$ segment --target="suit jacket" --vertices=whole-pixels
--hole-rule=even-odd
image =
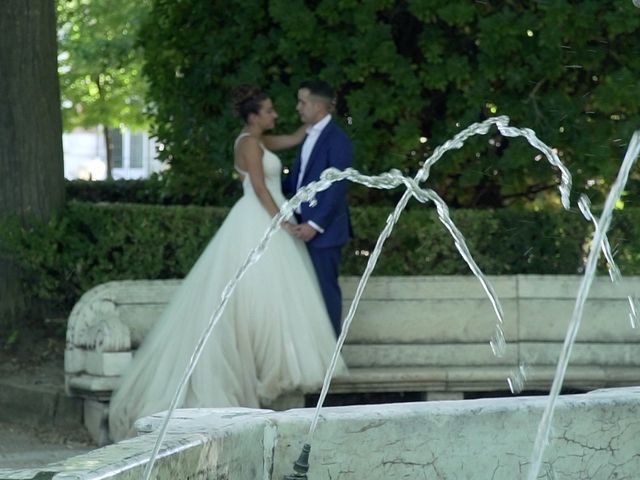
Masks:
[[[301,204],[301,217],[303,222],[312,221],[319,226],[324,229],[324,233],[316,235],[307,245],[318,248],[337,247],[345,244],[349,238],[351,230],[349,212],[347,204],[347,190],[348,182],[343,180],[332,184],[328,189],[316,195],[317,205],[313,208],[307,203]],[[310,155],[301,184],[303,186],[320,179],[321,173],[326,169],[332,167],[343,170],[352,166],[353,160],[353,146],[347,135],[332,119],[323,130],[318,138]],[[301,148],[291,172],[283,181],[283,190],[286,195],[292,195],[296,193],[297,182],[301,166]]]

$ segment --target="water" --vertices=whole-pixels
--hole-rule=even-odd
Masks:
[[[507,379],[507,382],[510,390],[513,394],[517,394],[523,391],[526,384],[526,381],[529,373],[529,367],[524,364],[520,364],[511,374]]]
[[[337,178],[347,178],[352,181],[374,188],[387,188],[400,182],[408,188],[387,220],[385,227],[379,237],[359,283],[348,313],[344,320],[331,363],[326,375],[313,420],[307,435],[307,443],[311,442],[338,358],[365,287],[378,259],[385,241],[390,235],[409,199],[413,196],[422,203],[430,201],[435,204],[439,219],[452,236],[459,252],[481,284],[489,298],[497,318],[495,332],[490,341],[492,352],[497,356],[503,356],[506,349],[503,327],[504,317],[502,308],[493,288],[473,259],[467,247],[463,236],[451,219],[447,205],[433,190],[420,188],[419,183],[427,180],[432,166],[449,150],[461,148],[466,140],[474,135],[487,134],[494,124],[503,135],[511,137],[522,136],[535,148],[542,152],[551,164],[561,171],[560,193],[563,206],[568,209],[570,205],[571,175],[552,148],[540,141],[532,130],[515,128],[508,125],[509,119],[505,116],[498,116],[472,125],[460,132],[451,139],[435,149],[433,153],[426,161],[413,180],[403,176],[400,172],[393,170],[384,176],[387,181],[383,184],[371,180],[375,177],[367,177],[348,170],[343,172],[325,171],[326,175]],[[523,389],[526,369],[522,364],[507,382],[513,392],[515,384],[519,390]]]
[[[595,231],[581,284],[577,296],[572,316],[560,355],[547,406],[539,425],[531,459],[531,467],[529,471],[528,480],[536,480],[540,469],[543,454],[548,441],[555,404],[563,382],[571,351],[581,323],[584,305],[594,278],[597,264],[601,249],[608,245],[606,234],[610,224],[613,210],[622,193],[623,188],[626,184],[630,170],[640,153],[640,130],[634,133],[631,140],[616,180],[606,200],[602,214],[596,225]]]
[[[616,282],[621,281],[622,278],[621,273],[614,261],[612,252],[608,238],[604,237],[604,240],[602,244],[602,251],[605,257],[610,278],[612,282]],[[578,202],[579,209],[587,221],[592,222],[596,231],[598,227],[598,219],[591,213],[591,204],[589,199],[586,195],[582,194]]]
[[[553,149],[540,141],[532,130],[510,127],[508,117],[502,116],[488,119],[470,126],[436,149],[413,179],[404,176],[395,169],[377,176],[366,176],[352,169],[341,171],[330,169],[324,172],[320,180],[304,187],[281,208],[261,240],[225,287],[219,304],[213,313],[192,355],[159,431],[143,476],[145,480],[149,479],[172,414],[207,342],[236,286],[250,267],[258,260],[282,222],[291,217],[298,205],[305,202],[315,203],[315,194],[324,191],[335,181],[349,180],[372,188],[391,189],[403,185],[407,188],[405,193],[387,219],[386,225],[377,240],[375,249],[370,257],[343,325],[343,329],[324,380],[321,393],[307,437],[307,443],[310,443],[343,345],[365,287],[386,241],[411,197],[423,203],[431,202],[435,204],[439,219],[453,237],[456,247],[486,292],[496,314],[497,320],[495,331],[490,343],[493,353],[498,356],[503,355],[506,347],[502,325],[504,321],[502,308],[493,288],[471,256],[463,236],[450,217],[447,205],[433,190],[420,187],[420,183],[428,179],[431,167],[449,150],[461,148],[467,138],[475,135],[487,133],[494,124],[502,134],[509,137],[522,136],[535,148],[543,153],[551,165],[560,170],[561,180],[559,187],[563,207],[569,209],[569,195],[571,187],[571,176]],[[521,391],[526,379],[526,367],[521,365],[507,381],[512,391]],[[634,302],[630,299],[632,310],[635,314]],[[605,238],[604,233],[600,233],[598,238]]]
[[[605,234],[601,246],[601,248],[607,262],[607,267],[611,281],[615,283],[622,281],[622,276],[620,271],[614,261],[610,244]],[[579,202],[578,201],[579,207],[584,217],[589,221],[593,223],[596,230],[599,229],[598,220],[592,213],[590,209],[590,201],[586,195],[581,195]],[[631,327],[635,329],[637,324],[637,304],[638,300],[630,295],[629,294],[628,299],[630,307],[629,316]]]

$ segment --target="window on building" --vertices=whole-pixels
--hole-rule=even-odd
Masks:
[[[110,135],[112,146],[112,150],[113,168],[123,168],[123,142],[122,135],[120,129],[110,129]]]
[[[143,168],[143,153],[144,139],[141,133],[131,134],[130,141],[130,168]]]

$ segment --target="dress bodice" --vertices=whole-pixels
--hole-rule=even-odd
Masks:
[[[278,156],[261,144],[263,152],[262,162],[265,184],[276,202],[279,203],[283,197],[281,186],[281,178],[282,164]],[[249,174],[235,165],[235,169],[243,176],[242,182],[244,195],[253,195],[254,191],[250,179]],[[241,134],[236,141],[236,146],[239,139],[248,134]]]

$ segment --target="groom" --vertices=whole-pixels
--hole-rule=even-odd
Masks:
[[[319,282],[329,316],[336,334],[340,334],[342,311],[342,296],[338,281],[339,268],[342,248],[349,238],[351,229],[347,201],[347,181],[341,181],[332,184],[328,189],[317,194],[317,204],[314,208],[304,202],[295,213],[299,224],[295,229],[296,236],[306,242]],[[303,123],[309,125],[306,136],[291,172],[282,183],[285,194],[292,195],[307,184],[319,180],[322,172],[326,169],[332,167],[343,170],[352,166],[353,148],[349,138],[333,119],[331,114],[336,96],[330,85],[322,81],[303,82],[298,91],[296,108]]]

